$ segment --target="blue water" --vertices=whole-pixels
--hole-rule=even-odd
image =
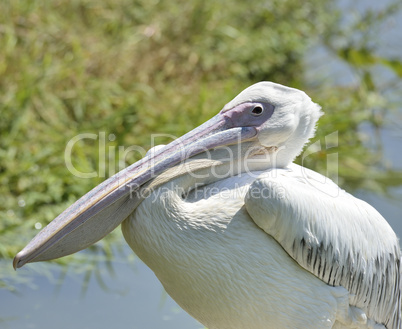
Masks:
[[[203,327],[178,307],[173,300],[164,293],[163,289],[151,270],[146,267],[140,260],[130,264],[121,257],[117,257],[112,265],[116,274],[114,278],[109,275],[102,275],[108,291],[102,290],[96,280],[92,277],[86,292],[82,292],[83,275],[68,275],[60,285],[44,276],[35,276],[34,284],[36,288],[31,288],[24,285],[20,286],[17,294],[0,290],[0,310],[1,328],[30,329],[64,329],[78,328],[83,329],[130,328],[134,329],[155,328],[178,329],[182,328],[199,329]],[[29,274],[31,265],[18,271],[23,275]],[[54,265],[46,265],[52,267],[54,275],[58,276],[58,267]],[[132,251],[127,250],[127,254]]]

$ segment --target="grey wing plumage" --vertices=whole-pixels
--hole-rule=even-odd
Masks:
[[[308,171],[311,175],[297,175],[290,171],[277,171],[274,176],[266,174],[254,181],[246,198],[246,208],[253,220],[267,233],[274,237],[295,261],[301,266],[329,285],[334,286],[342,286],[350,292],[350,304],[363,310],[371,320],[385,325],[387,329],[402,329],[401,262],[401,253],[398,239],[389,225],[377,211],[366,203],[341,190],[331,181],[326,182],[327,186],[318,188],[312,182],[314,172]],[[337,193],[329,193],[332,189],[338,189]]]

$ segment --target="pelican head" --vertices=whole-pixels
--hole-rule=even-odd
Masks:
[[[310,138],[314,136],[316,124],[322,113],[319,105],[312,102],[310,97],[300,90],[269,82],[261,82],[251,86],[243,91],[230,102],[224,106],[222,112],[234,112],[243,110],[244,107],[255,108],[261,107],[264,111],[268,111],[270,114],[269,118],[259,127],[257,137],[259,144],[265,147],[270,148],[275,152],[275,167],[285,167],[294,160],[295,157],[300,154],[305,144]]]
[[[209,150],[250,142],[271,150],[276,156],[275,166],[283,167],[289,164],[301,151],[303,146],[314,133],[315,125],[320,115],[320,108],[302,91],[269,82],[261,82],[248,87],[230,102],[215,116],[205,123],[167,145],[156,150],[144,158],[111,177],[85,195],[62,213],[47,226],[20,252],[14,258],[14,268],[18,268],[27,263],[55,259],[78,251],[88,247],[109,233],[131,214],[141,201],[133,192],[166,170],[189,158]]]

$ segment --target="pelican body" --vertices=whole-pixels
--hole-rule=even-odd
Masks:
[[[260,329],[355,328],[402,329],[400,249],[398,239],[386,220],[371,206],[340,189],[335,183],[319,174],[292,163],[305,144],[314,134],[316,123],[321,114],[320,108],[302,91],[269,82],[260,82],[246,89],[225,106],[215,117],[168,145],[152,149],[146,157],[105,181],[68,208],[37,235],[14,259],[14,268],[20,267],[27,263],[54,259],[86,248],[105,236],[121,223],[124,237],[132,249],[154,272],[170,296],[187,312],[210,329]]]

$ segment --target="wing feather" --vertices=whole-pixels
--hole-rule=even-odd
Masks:
[[[373,207],[338,188],[336,184],[328,179],[323,183],[324,177],[314,172],[293,164],[289,169],[273,170],[265,173],[253,182],[245,199],[247,211],[259,227],[276,239],[292,258],[305,269],[331,286],[342,286],[350,292],[350,304],[360,308],[373,320],[384,325],[389,329],[402,329],[401,310],[401,253],[397,237],[387,222]]]

